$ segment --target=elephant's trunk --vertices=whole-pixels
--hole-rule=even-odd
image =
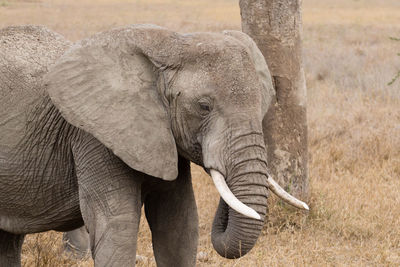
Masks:
[[[256,219],[260,220],[261,218],[259,214],[253,209],[247,206],[235,197],[228,187],[226,183],[225,178],[222,174],[215,170],[210,170],[210,173],[216,187],[221,196],[221,197],[225,202],[227,204],[234,210],[250,218]]]
[[[266,204],[262,204],[262,202],[266,202],[266,197],[260,196],[256,196],[238,197],[243,203],[257,211],[261,215],[262,220],[253,219],[239,213],[231,208],[221,199],[214,219],[212,233],[212,242],[215,249],[221,256],[228,258],[238,258],[248,253],[252,248],[254,246],[259,235],[264,223],[264,219],[266,212]],[[250,186],[254,188],[259,186]],[[257,189],[248,189],[252,191]]]
[[[222,128],[221,132],[226,128],[231,129],[232,136],[220,134],[218,139],[206,139],[203,151],[203,155],[205,166],[209,170],[215,184],[222,198],[221,199],[214,219],[212,233],[212,242],[215,249],[221,256],[229,258],[238,258],[246,254],[254,245],[262,229],[267,209],[268,188],[285,201],[294,206],[308,211],[308,206],[303,202],[295,198],[282,189],[269,175],[267,171],[266,151],[261,126],[254,120],[241,120],[240,127],[230,126]],[[244,123],[248,123],[248,127],[243,127]]]
[[[221,198],[213,224],[212,235],[212,243],[217,252],[222,256],[228,258],[238,258],[246,254],[254,246],[263,226],[267,208],[267,197],[268,191],[265,148],[259,144],[264,142],[254,142],[255,140],[263,137],[262,136],[252,137],[253,144],[250,144],[244,140],[242,145],[236,145],[236,151],[232,153],[232,157],[227,166],[227,174],[226,181],[234,196],[241,202],[248,207],[254,210],[261,216],[261,220],[250,218],[236,211],[227,205],[225,201]]]

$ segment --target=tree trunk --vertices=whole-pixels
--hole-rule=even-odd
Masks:
[[[276,98],[272,103],[269,111],[263,122],[264,137],[267,148],[269,167],[272,175],[276,178],[277,182],[289,192],[302,200],[308,200],[307,142],[306,94],[306,90],[302,60],[301,33],[302,29],[301,12],[301,0],[240,0],[240,5],[242,21],[242,30],[254,39],[265,58],[271,73],[276,91]]]

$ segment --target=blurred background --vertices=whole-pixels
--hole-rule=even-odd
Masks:
[[[200,220],[200,230],[198,266],[400,266],[400,79],[388,85],[400,70],[400,42],[394,39],[400,37],[400,0],[303,0],[303,53],[308,93],[309,151],[309,166],[311,201],[311,210],[308,215],[283,205],[271,196],[269,200],[269,219],[256,245],[250,253],[244,257],[234,261],[221,258],[213,249],[210,238],[212,220],[219,198],[210,178],[198,166],[193,166],[194,185]],[[241,30],[238,0],[63,0],[0,0],[0,27],[27,24],[44,25],[73,41],[87,37],[97,32],[124,25],[138,23],[153,23],[181,32],[202,31],[220,31],[226,29]],[[61,253],[61,233],[50,232],[27,236],[23,249],[23,266],[94,266],[91,260],[72,260]],[[137,252],[141,257],[137,266],[156,266],[152,255],[151,236],[143,216]]]

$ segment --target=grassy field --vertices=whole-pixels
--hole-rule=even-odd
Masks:
[[[199,250],[202,254],[197,266],[400,266],[400,80],[391,86],[387,85],[400,68],[400,42],[391,41],[389,37],[400,37],[400,0],[303,0],[304,37],[304,55],[308,92],[309,146],[309,163],[311,198],[311,210],[308,215],[280,205],[272,196],[269,219],[255,248],[245,257],[234,261],[221,258],[214,251],[210,242],[211,222],[219,198],[210,178],[197,167],[193,168],[194,184],[200,219],[200,239]],[[129,0],[98,0],[62,1],[58,0],[28,1],[0,0],[0,27],[16,24],[44,24],[74,41],[99,31],[122,25],[137,23],[154,23],[180,31],[219,31],[223,29],[240,29],[240,15],[237,1],[231,0]],[[27,236],[23,251],[23,263],[27,266],[93,266],[91,261],[73,261],[60,254],[61,242],[59,233],[52,232]],[[150,235],[146,222],[142,219],[139,243],[138,254],[145,256],[138,266],[154,266]]]

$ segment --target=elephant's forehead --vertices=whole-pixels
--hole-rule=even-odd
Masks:
[[[251,97],[255,93],[260,90],[260,86],[254,65],[247,53],[241,51],[241,53],[233,53],[239,51],[230,51],[230,53],[224,53],[219,55],[209,66],[205,71],[209,74],[211,83],[223,93],[227,96],[230,96],[241,101]]]
[[[249,60],[244,59],[239,55],[228,57],[222,56],[219,58],[207,61],[207,58],[202,61],[187,67],[183,68],[182,73],[178,81],[185,89],[189,93],[193,92],[199,95],[211,95],[220,100],[226,102],[231,102],[236,105],[243,106],[257,106],[261,97],[261,85],[259,81],[254,67]]]
[[[260,87],[258,84],[258,78],[255,74],[254,67],[244,62],[237,58],[234,58],[229,61],[226,61],[221,64],[216,64],[216,66],[210,70],[209,69],[210,80],[213,86],[219,91],[220,91],[224,98],[228,98],[242,103],[247,101],[251,101],[254,97],[258,97],[258,92],[260,91]]]
[[[236,39],[219,34],[207,33],[201,33],[199,34],[190,35],[189,42],[182,53],[183,61],[182,75],[179,79],[188,92],[193,90],[201,95],[206,94],[213,94],[224,101],[231,101],[238,105],[257,105],[259,99],[261,99],[261,90],[262,86],[257,75],[255,67],[248,50],[245,46]]]

